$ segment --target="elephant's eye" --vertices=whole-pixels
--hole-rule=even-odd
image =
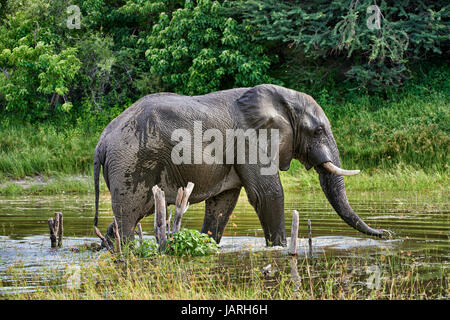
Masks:
[[[315,133],[314,131],[315,136],[319,136],[323,134],[323,130],[324,131],[322,127],[318,127],[315,131]]]

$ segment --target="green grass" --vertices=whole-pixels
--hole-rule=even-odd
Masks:
[[[447,173],[435,172],[425,172],[409,166],[402,166],[400,165],[395,168],[362,171],[359,175],[345,178],[346,186],[347,191],[405,191],[448,190],[450,185],[450,178]],[[88,175],[63,175],[57,174],[51,177],[47,177],[37,183],[34,178],[28,177],[19,181],[13,180],[0,183],[0,195],[7,196],[32,195],[82,194],[93,193],[94,189],[93,177],[92,173]],[[302,165],[295,160],[291,165],[291,170],[287,172],[281,172],[281,180],[285,192],[316,191],[321,190],[317,173],[314,170],[306,171]],[[100,189],[102,193],[109,192],[101,176],[100,181]]]
[[[333,133],[340,151],[341,158],[346,166],[367,169],[380,168],[384,169],[395,167],[400,164],[429,172],[443,172],[448,170],[449,166],[450,124],[450,67],[445,64],[439,67],[431,66],[427,73],[416,73],[413,79],[399,92],[391,93],[386,97],[352,94],[346,94],[342,99],[329,99],[318,96],[318,100],[329,118],[333,128]]]
[[[40,124],[38,125],[2,125],[0,128],[0,182],[4,182],[10,179],[19,179],[28,176],[33,176],[38,175],[49,176],[59,174],[73,175],[86,174],[91,172],[93,157],[93,153],[99,137],[100,133],[94,132],[80,128],[74,128],[63,126],[59,127],[47,124]]]
[[[443,172],[439,171],[433,172],[417,169],[413,167],[399,164],[390,168],[380,169],[375,168],[364,170],[358,175],[344,178],[347,191],[411,191],[442,190],[449,189],[450,183],[450,178],[447,172]],[[281,173],[281,179],[285,192],[292,192],[305,190],[312,191],[321,190],[318,176],[314,169],[307,171],[304,168],[298,161],[293,161],[289,171]],[[344,164],[347,169],[349,167]]]
[[[56,174],[49,177],[43,177],[39,176],[39,182],[33,177],[27,177],[23,179],[6,181],[0,184],[0,195],[7,196],[30,195],[46,195],[69,194],[82,194],[93,193],[94,189],[93,175],[66,175]],[[101,191],[104,192],[107,190],[106,186],[102,181],[101,186]]]

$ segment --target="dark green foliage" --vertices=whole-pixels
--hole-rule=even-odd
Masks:
[[[25,1],[24,5],[14,9],[15,1],[8,1],[7,14],[0,28],[0,90],[0,111],[14,115],[26,121],[47,119],[50,113],[69,113],[72,107],[72,103],[69,92],[76,83],[77,74],[81,66],[81,62],[77,57],[77,49],[69,46],[61,47],[64,32],[62,28],[61,12],[66,8],[63,3],[59,3],[54,6],[45,1]]]
[[[77,118],[90,119],[98,114],[100,118],[109,120],[143,95],[163,91],[172,91],[189,94],[204,93],[221,89],[277,81],[266,74],[274,57],[267,56],[262,45],[251,40],[248,26],[241,24],[226,14],[225,5],[218,1],[204,0],[195,2],[183,1],[129,0],[123,1],[88,0],[80,3],[81,17],[81,29],[70,29],[65,25],[69,16],[67,9],[71,3],[67,1],[45,0],[25,0],[24,6],[17,0],[10,0],[1,14],[5,14],[5,23],[0,26],[0,112],[28,122],[56,119],[75,122]]]
[[[146,56],[150,64],[150,73],[161,76],[161,80],[167,90],[187,94],[202,94],[221,89],[256,85],[262,83],[277,81],[266,75],[271,62],[268,56],[264,54],[264,47],[260,44],[252,41],[249,33],[252,29],[246,25],[240,24],[234,19],[226,15],[224,10],[226,6],[217,1],[205,0],[199,0],[196,6],[188,0],[183,8],[178,9],[171,14],[161,13],[152,33],[145,42],[148,47]]]
[[[289,71],[290,83],[295,81],[306,82],[310,80],[319,81],[323,80],[323,71],[316,67],[318,63],[326,69],[333,68],[350,80],[354,80],[352,86],[367,90],[382,91],[388,88],[397,87],[410,77],[411,64],[445,54],[450,48],[449,30],[450,6],[448,1],[381,1],[378,5],[380,9],[380,28],[373,28],[373,15],[375,11],[368,11],[368,7],[375,3],[371,1],[332,1],[249,0],[238,2],[237,11],[243,16],[244,22],[253,26],[258,30],[254,35],[255,39],[275,43],[285,64],[282,68],[287,71],[293,63],[305,72],[298,74]],[[292,60],[293,51],[297,61]]]
[[[336,94],[335,85],[346,79],[351,81],[346,85],[339,84],[339,90],[355,88],[385,92],[401,85],[408,78],[415,63],[445,55],[449,49],[449,5],[444,1],[405,1],[389,3],[382,1],[379,5],[382,16],[380,29],[371,30],[366,23],[371,14],[367,9],[372,1],[318,1],[310,2],[285,0],[197,1],[168,0],[87,0],[79,3],[81,14],[81,29],[69,29],[67,25],[69,0],[1,0],[0,8],[0,113],[27,122],[47,120],[76,123],[83,119],[103,125],[143,95],[163,91],[169,91],[187,94],[200,94],[222,89],[254,85],[267,82],[281,84],[325,98]]]

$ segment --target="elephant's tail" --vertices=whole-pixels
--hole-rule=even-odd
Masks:
[[[98,221],[98,217],[99,197],[99,178],[101,162],[100,161],[98,152],[97,147],[94,154],[94,167],[93,171],[94,177],[95,197],[95,211],[94,226],[97,227]]]

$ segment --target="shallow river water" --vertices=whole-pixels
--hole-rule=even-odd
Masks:
[[[449,299],[448,278],[450,259],[450,198],[448,192],[378,192],[348,193],[349,201],[356,212],[372,227],[388,229],[396,233],[394,239],[382,240],[365,236],[345,224],[332,209],[322,193],[287,194],[285,203],[286,226],[288,238],[290,234],[292,209],[298,210],[300,215],[299,246],[299,258],[308,254],[307,221],[311,219],[313,258],[364,256],[369,260],[383,252],[407,254],[418,267],[420,278],[430,282],[430,294],[435,286],[440,287],[439,298]],[[42,285],[38,278],[29,279],[24,286],[17,287],[17,273],[13,278],[8,270],[13,267],[39,274],[44,279],[49,268],[65,269],[69,266],[78,265],[92,258],[92,252],[73,253],[67,249],[51,250],[47,220],[56,210],[64,213],[64,249],[85,243],[99,242],[93,231],[93,195],[65,195],[61,196],[42,196],[0,197],[0,298],[18,291],[33,291]],[[225,231],[221,244],[222,263],[236,269],[245,268],[248,253],[260,250],[263,254],[251,262],[263,268],[268,265],[284,268],[289,272],[289,262],[286,248],[265,248],[262,230],[256,215],[243,193]],[[204,203],[191,206],[183,218],[182,227],[200,230],[203,219]],[[112,218],[109,195],[102,195],[100,202],[100,228],[104,233]],[[153,235],[153,215],[141,221],[145,238]],[[362,279],[364,285],[367,279]]]

